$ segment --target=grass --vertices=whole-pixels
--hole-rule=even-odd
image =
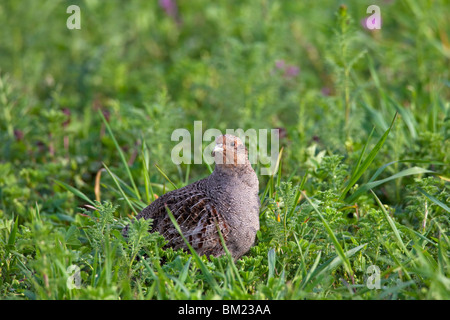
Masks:
[[[297,1],[177,1],[178,13],[174,15],[155,1],[118,2],[74,1],[81,7],[81,30],[66,29],[67,7],[74,3],[66,1],[4,1],[0,4],[1,36],[0,53],[0,298],[6,299],[377,299],[395,300],[450,299],[449,183],[450,175],[449,31],[446,1],[387,1],[379,4],[382,16],[382,30],[368,31],[360,25],[370,1],[318,1],[308,4]],[[260,228],[254,247],[236,262],[227,254],[219,258],[200,256],[195,253],[163,249],[165,241],[161,235],[147,232],[152,221],[138,221],[130,227],[128,240],[120,232],[138,212],[158,196],[209,175],[213,168],[207,164],[176,165],[171,161],[172,131],[181,127],[193,132],[196,120],[206,129],[280,129],[280,155],[273,175],[260,176]],[[81,278],[78,289],[67,285],[76,277]],[[259,163],[253,166],[258,174],[263,165]],[[379,280],[379,287],[371,287],[373,279]]]

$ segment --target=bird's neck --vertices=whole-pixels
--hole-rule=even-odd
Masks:
[[[221,176],[238,176],[252,171],[252,169],[249,163],[245,163],[247,164],[237,164],[239,165],[231,164],[216,164],[215,167],[213,174],[214,173]]]
[[[228,184],[231,179],[233,183],[237,183],[241,182],[247,185],[248,184],[254,182],[257,178],[255,173],[249,163],[245,164],[239,165],[234,165],[231,168],[230,165],[222,164],[216,164],[215,168],[213,172],[210,176],[210,180],[215,180],[218,185],[224,183]]]

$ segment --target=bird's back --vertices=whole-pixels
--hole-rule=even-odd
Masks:
[[[224,135],[216,139],[215,157],[216,167],[210,176],[179,189],[168,192],[160,197],[140,212],[136,218],[153,219],[151,232],[158,231],[168,242],[167,247],[187,249],[186,244],[172,222],[167,211],[170,210],[179,225],[183,235],[199,255],[208,255],[221,256],[225,251],[221,243],[220,234],[224,237],[226,245],[235,260],[247,252],[254,242],[257,230],[259,230],[259,213],[260,203],[258,195],[259,185],[258,179],[248,160],[247,150],[241,140],[234,136]],[[126,227],[124,233],[128,232]]]
[[[204,254],[218,256],[225,253],[217,229],[218,227],[234,259],[238,258],[246,252],[254,242],[256,232],[259,228],[259,206],[258,189],[246,186],[250,193],[244,192],[239,184],[222,178],[217,179],[214,173],[207,178],[195,182],[182,188],[168,192],[157,199],[139,213],[136,218],[153,219],[151,232],[158,231],[168,242],[166,247],[171,247],[175,250],[181,248],[187,251],[187,247],[170,219],[167,209],[171,211],[179,226],[184,236],[199,255]]]
[[[187,251],[187,247],[170,219],[167,209],[171,211],[177,222],[184,236],[191,245],[200,255],[205,254],[209,256],[211,254],[217,256],[224,253],[221,243],[219,235],[217,231],[216,222],[226,241],[228,234],[228,226],[209,195],[207,188],[207,178],[179,189],[171,191],[161,196],[140,212],[136,218],[153,219],[152,231],[158,231],[168,242],[166,246],[171,247],[175,250],[181,248]]]

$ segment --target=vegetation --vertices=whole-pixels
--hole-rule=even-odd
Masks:
[[[2,1],[0,5],[0,222],[0,298],[11,299],[450,299],[449,213],[450,137],[448,2],[444,1],[380,1],[382,30],[367,30],[362,24],[371,1],[274,1],[200,0],[178,1]],[[208,165],[175,165],[171,160],[171,132],[179,127],[193,131],[195,121],[203,121],[203,129],[262,129],[279,128],[281,151],[277,169],[272,176],[260,176],[261,226],[254,248],[235,263],[230,257],[199,257],[196,253],[162,249],[166,241],[160,234],[147,232],[151,221],[134,222],[127,242],[120,231],[144,207],[159,195],[209,175]],[[81,30],[68,30],[66,7],[76,3],[81,9]]]

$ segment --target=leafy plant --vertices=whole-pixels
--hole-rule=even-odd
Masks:
[[[82,30],[66,29],[67,14],[59,1],[3,0],[0,5],[0,29],[0,298],[8,299],[449,299],[449,190],[450,122],[448,48],[445,38],[448,17],[446,2],[391,1],[380,4],[383,18],[381,30],[367,30],[360,24],[366,17],[367,3],[349,0],[344,7],[327,0],[310,2],[292,1],[170,1],[178,9],[172,12],[159,1],[107,2],[81,1]],[[254,247],[236,263],[227,255],[220,257],[197,256],[196,252],[168,249],[161,234],[148,232],[153,221],[133,219],[137,213],[162,194],[207,176],[214,168],[208,165],[185,164],[175,165],[171,162],[172,132],[181,127],[194,134],[194,121],[202,121],[202,133],[209,129],[278,129],[281,148],[274,173],[259,177],[261,206],[260,227]],[[380,288],[368,288],[370,270],[379,268]],[[122,236],[123,227],[128,226],[128,237]],[[254,165],[258,175],[263,164]]]

